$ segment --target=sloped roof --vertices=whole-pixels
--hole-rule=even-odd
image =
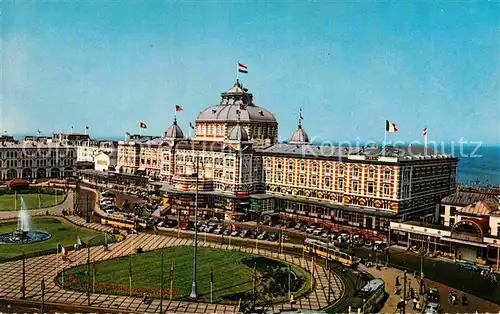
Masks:
[[[479,193],[469,192],[465,192],[459,191],[442,199],[441,202],[442,204],[462,206],[466,206],[474,203],[480,201],[495,198],[495,196],[490,194]]]
[[[458,210],[460,213],[464,213],[469,214],[480,216],[487,216],[494,212],[498,210],[498,202],[499,201],[494,198],[488,198],[490,199],[481,200],[469,205],[462,208]]]

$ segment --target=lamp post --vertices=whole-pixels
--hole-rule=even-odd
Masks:
[[[196,156],[196,168],[195,197],[195,219],[194,224],[195,224],[194,247],[193,270],[193,274],[192,289],[190,294],[190,298],[195,299],[198,297],[197,290],[197,242],[198,230],[197,226],[198,212],[198,180],[199,156]]]

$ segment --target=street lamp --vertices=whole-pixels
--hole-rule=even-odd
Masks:
[[[197,291],[197,250],[198,246],[197,244],[198,230],[197,226],[198,212],[198,178],[199,158],[200,157],[196,156],[196,169],[195,198],[195,217],[194,226],[195,230],[194,241],[194,247],[193,270],[193,274],[192,289],[190,294],[190,298],[195,299],[197,299],[198,296]]]

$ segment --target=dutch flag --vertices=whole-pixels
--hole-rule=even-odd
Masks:
[[[237,63],[238,71],[238,72],[243,73],[248,73],[248,69],[247,65],[241,63]]]

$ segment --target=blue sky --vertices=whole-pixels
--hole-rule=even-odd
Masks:
[[[249,74],[240,78],[253,93],[257,103],[275,113],[280,123],[280,136],[288,137],[296,127],[298,109],[303,107],[305,128],[312,138],[338,140],[383,140],[385,118],[397,123],[400,132],[390,135],[393,140],[420,140],[422,128],[428,126],[430,140],[449,141],[462,139],[490,143],[500,143],[499,48],[499,4],[484,2],[462,3],[393,3],[265,2],[196,1],[186,2],[108,2],[100,1],[39,3],[24,1],[3,1],[1,5],[2,65],[0,128],[11,133],[36,133],[37,127],[45,133],[69,131],[71,125],[82,131],[88,124],[93,135],[123,135],[126,131],[138,132],[138,121],[145,121],[149,127],[145,133],[160,135],[172,122],[174,105],[179,102],[186,110],[177,117],[187,134],[188,125],[204,107],[218,103],[221,92],[228,90],[235,81],[235,63],[239,61],[249,66]]]

